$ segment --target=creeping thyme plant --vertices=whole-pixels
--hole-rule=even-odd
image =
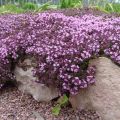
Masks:
[[[88,15],[84,15],[80,17],[78,16],[74,17],[70,16],[66,16],[61,13],[49,13],[45,13],[31,14],[9,15],[1,15],[0,18],[0,81],[1,87],[5,82],[5,81],[9,79],[14,80],[15,78],[13,73],[14,67],[13,63],[14,65],[19,59],[25,55],[29,55],[34,56],[37,60],[37,67],[33,70],[33,75],[39,78],[36,82],[40,83],[44,83],[46,85],[54,85],[59,88],[62,94],[66,93],[77,94],[80,89],[87,88],[91,84],[95,83],[95,66],[88,67],[89,60],[100,56],[104,56],[108,57],[112,60],[119,65],[120,63],[120,17],[108,17]]]

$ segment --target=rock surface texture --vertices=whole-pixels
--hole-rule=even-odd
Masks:
[[[32,70],[33,70],[36,64],[35,62],[36,62],[34,58],[30,57],[29,57],[25,59],[17,65],[16,65],[14,73],[17,81],[19,83],[18,88],[18,89],[24,93],[31,94],[35,100],[39,101],[37,102],[43,101],[47,102],[59,96],[59,93],[57,89],[52,87],[46,87],[45,85],[35,82],[36,79],[37,81],[37,77],[34,77],[33,74]]]
[[[73,107],[76,108],[82,108],[80,109],[87,108],[93,108],[102,116],[102,120],[120,120],[120,67],[114,64],[110,59],[102,57],[99,58],[91,61],[90,60],[90,65],[96,65],[97,69],[96,74],[96,83],[92,86],[89,88],[85,90],[81,90],[78,95],[70,97],[70,102],[71,102]]]

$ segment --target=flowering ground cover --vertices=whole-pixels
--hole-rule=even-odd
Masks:
[[[50,13],[44,12],[46,13],[31,14],[9,15],[0,15],[0,83],[2,87],[6,80],[16,80],[13,73],[14,67],[18,60],[26,55],[30,55],[35,57],[38,61],[37,66],[33,72],[34,76],[38,76],[37,82],[43,83],[47,85],[54,85],[60,89],[62,93],[67,93],[76,94],[80,89],[87,88],[91,84],[95,83],[95,66],[89,67],[89,60],[101,56],[105,56],[110,58],[116,63],[120,66],[120,17],[110,17],[96,16],[91,14],[87,15],[77,16],[71,17],[73,16],[67,16],[61,13]]]

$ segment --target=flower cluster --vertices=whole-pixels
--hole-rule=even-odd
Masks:
[[[112,17],[104,18],[103,16],[85,15],[80,17],[76,16],[72,17],[70,16],[66,16],[61,13],[41,13],[33,15],[29,14],[13,15],[1,15],[0,18],[0,81],[1,85],[6,79],[14,79],[14,76],[12,72],[15,69],[13,64],[17,62],[17,60],[25,55],[29,55],[34,56],[37,60],[37,68],[36,66],[33,74],[39,78],[39,82],[43,83],[47,85],[54,85],[59,88],[63,92],[69,92],[72,94],[76,94],[80,89],[88,87],[88,85],[95,83],[95,66],[88,67],[89,60],[99,56],[103,55],[112,59],[116,63],[120,64],[120,17]]]

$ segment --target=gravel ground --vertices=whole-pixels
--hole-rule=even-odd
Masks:
[[[41,120],[43,119],[37,119],[37,116],[41,116],[45,119],[44,120],[100,120],[99,116],[97,115],[95,111],[91,110],[87,110],[77,111],[74,112],[72,108],[68,107],[63,108],[59,116],[57,117],[53,116],[51,113],[51,109],[54,104],[53,102],[47,103],[39,103],[34,100],[31,96],[24,94],[21,93],[17,88],[13,87],[12,88],[8,88],[4,90],[0,91],[0,120]]]

